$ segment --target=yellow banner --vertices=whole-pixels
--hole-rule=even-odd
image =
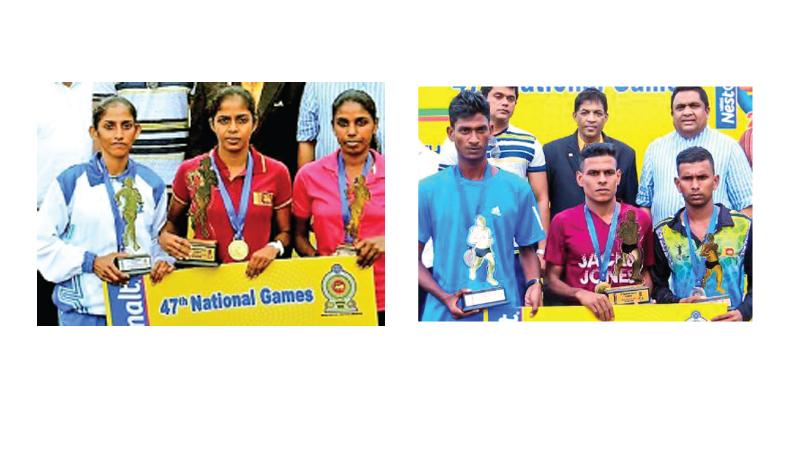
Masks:
[[[615,321],[631,321],[650,322],[673,321],[709,321],[713,318],[723,314],[727,311],[727,305],[723,303],[681,303],[673,304],[614,305]],[[569,321],[597,321],[595,315],[587,308],[583,306],[551,306],[540,308],[535,317],[530,317],[530,307],[524,307],[522,313],[522,321],[529,322],[533,321],[542,322]]]
[[[609,118],[603,130],[606,134],[627,144],[635,150],[638,169],[640,174],[646,148],[653,140],[674,130],[670,108],[671,88],[664,86],[599,86],[607,96]],[[543,144],[547,143],[574,133],[577,127],[572,117],[575,98],[584,87],[580,86],[520,86],[519,99],[510,122],[516,126],[530,132]],[[738,140],[749,126],[752,109],[752,87],[703,87],[708,94],[710,111],[708,125]],[[418,87],[419,114],[419,141],[436,151],[447,138],[446,129],[449,124],[447,109],[452,98],[462,89],[479,89],[479,86],[441,86],[437,87]]]
[[[167,276],[160,284],[152,285],[149,275],[134,277],[126,286],[106,285],[105,294],[108,325],[377,325],[377,316],[373,270],[358,268],[355,256],[341,257],[296,258],[274,261],[260,276],[251,280],[245,276],[246,262],[224,265],[214,268],[179,269]]]

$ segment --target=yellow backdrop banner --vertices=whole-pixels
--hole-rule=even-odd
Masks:
[[[604,129],[606,134],[627,144],[636,151],[637,168],[640,174],[645,151],[651,141],[674,130],[670,108],[672,88],[664,86],[595,86],[607,95],[609,117]],[[574,133],[577,127],[572,117],[575,98],[579,92],[589,86],[519,86],[519,98],[510,123],[530,132],[543,144]],[[709,126],[718,130],[738,140],[750,125],[752,109],[752,87],[704,87],[709,98]],[[449,124],[447,109],[452,98],[462,89],[477,90],[480,86],[442,86],[438,87],[419,87],[418,93],[419,109],[418,116],[420,141],[438,153],[441,144],[447,139],[446,129]]]
[[[296,258],[274,261],[260,276],[251,280],[245,276],[246,262],[225,265],[215,268],[197,268],[177,270],[155,285],[150,281],[149,275],[134,277],[124,286],[105,284],[107,319],[108,325],[377,325],[377,317],[373,269],[359,269],[354,256],[341,257]]]

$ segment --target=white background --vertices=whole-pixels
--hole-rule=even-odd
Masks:
[[[546,5],[487,2],[450,3],[302,2],[290,7],[243,1],[170,5],[167,1],[86,2],[89,6],[24,2],[5,6],[1,20],[3,96],[0,109],[3,141],[2,301],[0,353],[0,448],[9,448],[457,448],[759,448],[798,448],[798,331],[797,258],[798,88],[795,14],[757,2],[693,2],[552,2]],[[235,328],[65,329],[36,327],[34,269],[35,126],[39,105],[30,100],[37,83],[65,79],[100,81],[120,78],[197,80],[386,81],[387,94],[387,326],[383,328]],[[416,319],[416,211],[417,85],[753,85],[755,100],[755,313],[751,324],[417,324]]]

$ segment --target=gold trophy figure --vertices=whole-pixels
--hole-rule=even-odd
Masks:
[[[631,304],[650,303],[649,289],[644,285],[642,276],[643,262],[642,251],[639,247],[639,225],[634,211],[629,210],[622,221],[618,225],[616,235],[621,244],[621,254],[616,260],[614,266],[614,273],[618,280],[624,263],[631,255],[633,259],[631,279],[638,284],[627,286],[611,287],[607,286],[603,291],[612,303],[618,305]]]
[[[194,195],[193,195],[189,213],[199,237],[203,239],[208,239],[210,234],[208,229],[207,214],[207,209],[210,205],[211,199],[212,188],[218,185],[218,181],[216,175],[211,168],[210,157],[202,159],[198,168],[187,175],[190,181],[190,186],[194,187]]]
[[[191,247],[188,259],[175,261],[177,265],[192,266],[218,266],[217,241],[209,240],[211,235],[210,225],[207,216],[207,210],[211,203],[212,189],[218,185],[219,181],[211,166],[211,156],[202,159],[197,169],[186,174],[191,195],[191,203],[189,209],[189,215],[196,234],[201,239],[188,239]]]
[[[131,247],[136,251],[141,248],[136,239],[135,220],[137,216],[139,208],[143,206],[142,196],[134,186],[132,177],[129,177],[124,179],[122,188],[115,194],[115,199],[118,205],[120,204],[120,199],[124,200],[122,207],[122,216],[125,223],[125,227],[123,235],[123,242],[126,247]]]
[[[615,275],[619,277],[621,268],[629,255],[633,257],[633,272],[631,277],[635,282],[640,283],[644,280],[642,276],[643,263],[642,252],[638,245],[639,241],[639,226],[636,220],[636,216],[634,211],[628,210],[624,220],[620,222],[617,231],[617,236],[621,242],[621,256],[615,261],[614,270]]]
[[[349,205],[351,218],[346,228],[346,232],[354,239],[358,239],[358,233],[360,224],[360,220],[366,203],[371,199],[371,195],[366,185],[366,181],[363,175],[359,175],[354,178],[353,183],[347,190],[347,197],[352,199]]]
[[[337,246],[334,255],[340,256],[351,255],[356,255],[356,249],[351,243],[359,238],[359,233],[360,221],[364,211],[367,202],[372,198],[366,184],[366,178],[362,175],[357,175],[353,180],[352,184],[348,187],[345,193],[348,203],[348,207],[350,214],[350,218],[345,228],[345,241]]]
[[[143,206],[143,200],[141,194],[135,187],[133,178],[128,177],[124,179],[122,188],[116,194],[114,198],[116,205],[121,205],[122,211],[121,215],[125,224],[122,237],[123,246],[138,251],[141,247],[138,243],[136,238],[135,221],[137,217],[139,209]],[[122,256],[115,258],[115,264],[119,270],[131,276],[149,273],[152,265],[150,254],[135,254]]]
[[[702,246],[699,251],[700,255],[706,258],[706,269],[702,284],[705,287],[712,274],[716,274],[717,291],[723,294],[726,292],[722,287],[722,281],[723,275],[722,268],[719,262],[719,246],[715,243],[713,234],[709,233],[707,241]]]

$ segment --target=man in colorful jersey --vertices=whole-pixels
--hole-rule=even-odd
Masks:
[[[674,131],[653,141],[646,150],[636,203],[650,212],[654,224],[670,217],[684,205],[681,195],[673,188],[674,182],[673,161],[679,152],[690,147],[700,146],[708,150],[715,160],[716,172],[719,176],[719,188],[714,193],[714,201],[752,216],[752,172],[744,153],[738,143],[732,138],[708,126],[709,106],[708,95],[702,87],[675,87],[672,92],[671,107]]]
[[[548,304],[585,305],[600,320],[614,320],[613,306],[603,292],[605,288],[641,284],[635,280],[640,274],[644,285],[651,287],[652,283],[648,270],[654,263],[652,243],[652,225],[648,215],[639,208],[617,201],[615,197],[622,173],[617,167],[614,147],[608,143],[589,144],[584,150],[576,178],[585,195],[585,203],[568,209],[555,216],[552,222],[545,254],[546,262],[546,279],[548,286]],[[628,238],[634,233],[639,236],[633,245]],[[643,264],[634,257],[637,249]]]
[[[714,204],[712,200],[714,191],[720,185],[720,176],[715,173],[714,160],[710,152],[702,147],[691,147],[680,152],[676,159],[678,175],[674,181],[684,199],[685,207],[676,212],[674,216],[659,223],[655,228],[655,255],[656,265],[653,271],[654,295],[658,303],[694,302],[703,300],[708,297],[723,296],[730,298],[730,308],[728,312],[711,320],[726,321],[750,320],[752,316],[752,221],[747,215],[732,211],[720,203]],[[691,242],[688,236],[691,232]]]
[[[550,202],[550,213],[553,218],[562,211],[584,203],[585,199],[583,190],[576,182],[575,174],[580,163],[580,152],[588,145],[594,143],[613,143],[618,167],[621,171],[621,180],[617,187],[616,196],[618,200],[631,205],[635,204],[638,187],[638,180],[635,151],[623,142],[606,135],[603,131],[605,125],[609,118],[607,98],[603,92],[595,88],[587,88],[577,95],[574,102],[573,118],[577,126],[575,133],[548,143],[544,147],[544,153],[547,164],[547,190]]]
[[[540,267],[533,245],[545,236],[537,216],[535,201],[530,186],[520,178],[488,164],[486,151],[493,128],[490,120],[489,105],[483,95],[470,91],[461,91],[451,102],[449,109],[450,124],[447,135],[456,145],[458,164],[421,180],[419,188],[418,216],[419,224],[418,240],[420,260],[418,264],[419,284],[428,294],[422,317],[424,321],[442,321],[467,318],[480,320],[482,315],[476,315],[479,310],[464,312],[458,302],[465,292],[502,288],[509,307],[520,307],[531,306],[535,312],[541,304],[541,288],[538,283]],[[434,256],[432,272],[422,262],[422,253],[427,239],[433,239]],[[519,282],[514,269],[514,240],[519,244],[519,259],[525,279]],[[493,265],[488,264],[490,254]]]

